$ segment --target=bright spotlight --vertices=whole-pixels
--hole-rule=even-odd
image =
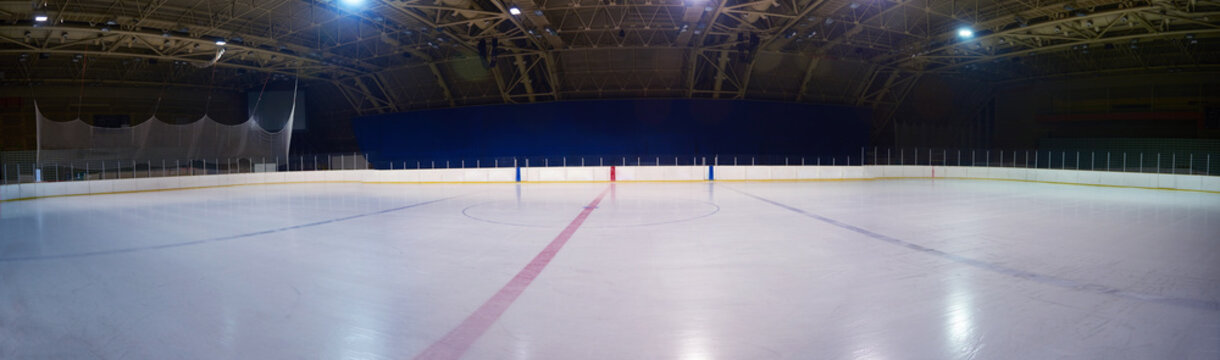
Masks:
[[[510,6],[509,9],[508,8],[510,14],[515,16],[521,14],[521,12],[520,8],[514,5],[512,6]]]
[[[966,39],[974,37],[974,33],[971,29],[967,28],[960,28],[957,33],[960,38],[964,38]]]
[[[45,14],[35,14],[34,19],[37,22],[45,22],[49,19],[47,15]]]
[[[347,5],[353,6],[357,6],[362,4],[364,0],[342,0],[343,3]]]
[[[215,44],[218,46],[224,46],[228,43],[226,41],[222,39],[219,39],[215,41]]]

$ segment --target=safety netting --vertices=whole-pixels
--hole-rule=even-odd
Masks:
[[[176,160],[185,161],[221,162],[227,159],[252,159],[256,162],[269,162],[275,159],[287,159],[295,115],[295,89],[292,106],[287,119],[261,119],[258,113],[252,114],[245,122],[230,125],[219,122],[206,115],[191,123],[177,124],[163,121],[154,116],[136,125],[115,128],[92,125],[78,118],[70,121],[55,121],[45,117],[36,103],[35,107],[37,126],[37,162],[63,164],[94,161],[104,161],[141,164]]]

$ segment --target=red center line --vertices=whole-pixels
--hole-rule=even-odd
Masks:
[[[454,329],[414,358],[416,359],[459,359],[513,303],[540,274],[603,199],[611,188],[607,188],[582,210],[580,214],[529,263],[520,271],[502,288]]]

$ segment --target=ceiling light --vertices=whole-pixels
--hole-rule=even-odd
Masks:
[[[967,28],[960,28],[957,33],[958,37],[965,39],[973,38],[974,34],[974,33],[971,29]]]
[[[357,6],[363,4],[363,0],[343,0],[342,2],[347,5],[353,6]]]
[[[228,43],[223,39],[219,39],[215,41],[215,44],[218,46],[224,46]]]
[[[520,8],[515,5],[513,5],[508,8],[509,13],[514,16],[522,14]]]
[[[41,12],[36,12],[34,15],[34,20],[37,22],[44,22],[48,21],[49,18],[45,13]]]

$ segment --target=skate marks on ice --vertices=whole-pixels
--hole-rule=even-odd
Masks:
[[[1220,301],[1155,295],[1125,290],[1102,284],[1096,284],[1018,269],[967,257],[924,246],[869,230],[756,195],[731,187],[719,185],[740,194],[822,222],[836,227],[857,233],[878,241],[924,253],[957,263],[999,274],[1027,280],[1046,285],[1073,290],[1168,305],[1185,308],[1212,311],[1220,311]]]

